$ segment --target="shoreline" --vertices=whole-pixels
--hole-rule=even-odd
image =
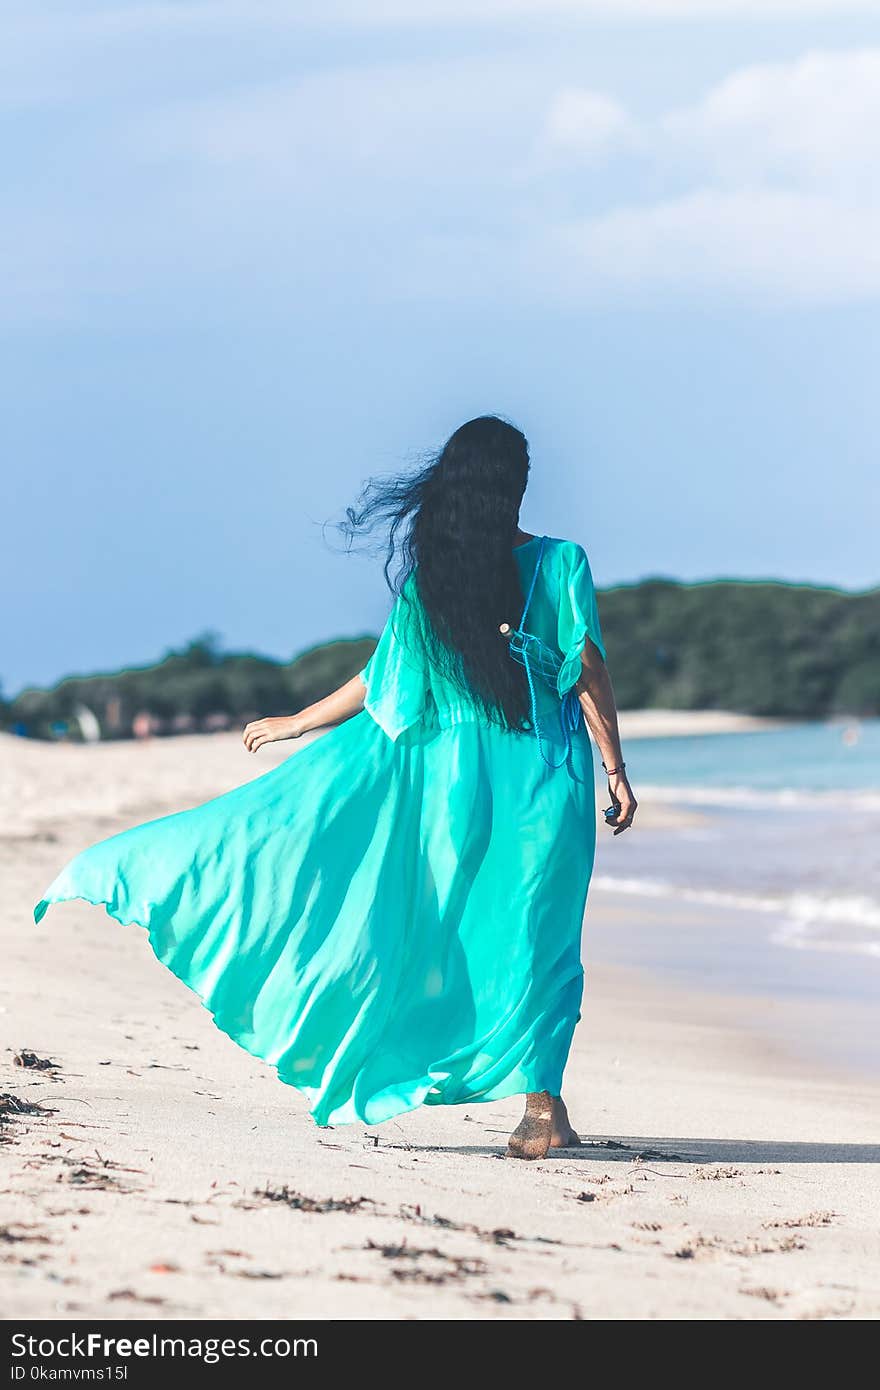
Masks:
[[[267,744],[255,757],[244,752],[240,731],[230,731],[84,743],[40,741],[0,732],[0,767],[4,774],[5,794],[0,802],[0,835],[26,834],[73,814],[87,817],[129,814],[133,821],[206,800],[270,770],[326,731],[321,730],[296,741]],[[779,723],[717,712],[639,711],[620,714],[623,739],[671,737],[712,732],[748,732],[779,727]]]
[[[753,732],[783,728],[798,723],[823,723],[832,721],[824,719],[807,720],[793,718],[767,717],[714,709],[688,710],[666,709],[619,710],[622,737],[630,739],[693,736],[711,734]],[[86,743],[78,740],[51,740],[18,735],[0,729],[0,760],[5,746],[12,744],[59,748],[97,748],[132,744],[140,746],[168,742],[176,745],[212,739],[240,740],[240,730],[235,725],[227,729],[152,734],[144,738],[104,739]],[[839,717],[833,722],[841,722]]]
[[[852,953],[797,949],[783,943],[771,917],[758,916],[736,903],[704,902],[646,894],[635,897],[619,892],[612,878],[592,884],[585,922],[585,955],[594,957],[603,968],[629,970],[659,991],[667,989],[699,1000],[717,1015],[737,1019],[740,1032],[778,1047],[790,1066],[839,1078],[880,1085],[880,1043],[876,1029],[877,981],[880,963]]]
[[[721,710],[682,710],[646,709],[642,710],[623,710],[619,712],[620,731],[622,740],[637,740],[645,738],[671,738],[741,733],[753,733],[776,730],[805,722],[824,723],[824,720],[805,721],[801,720],[763,717]]]

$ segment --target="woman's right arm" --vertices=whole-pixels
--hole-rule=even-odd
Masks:
[[[326,697],[294,715],[265,718],[248,723],[243,732],[243,740],[246,748],[253,753],[266,743],[301,737],[305,733],[325,726],[341,724],[360,712],[364,707],[366,686],[358,674],[344,685]]]
[[[582,671],[577,687],[579,700],[589,729],[599,749],[604,766],[613,770],[608,779],[610,793],[615,804],[616,815],[605,823],[613,827],[615,836],[631,825],[637,808],[637,802],[624,771],[613,771],[624,767],[620,740],[616,702],[610,676],[601,653],[592,641],[587,637],[582,656]]]

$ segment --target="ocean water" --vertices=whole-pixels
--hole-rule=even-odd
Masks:
[[[755,733],[635,740],[626,747],[628,771],[642,808],[663,807],[681,810],[675,824],[639,835],[637,826],[612,845],[601,830],[594,883],[596,890],[737,910],[756,923],[765,940],[792,951],[826,954],[829,978],[842,978],[831,957],[847,956],[862,961],[860,987],[880,988],[880,719],[861,722],[794,725]]]

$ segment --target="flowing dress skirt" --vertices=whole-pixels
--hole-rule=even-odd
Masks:
[[[112,918],[146,928],[155,955],[205,1003],[218,1027],[303,1093],[317,1123],[380,1122],[422,1104],[474,1103],[534,1090],[558,1093],[582,994],[581,926],[594,852],[595,806],[591,748],[584,729],[576,736],[567,767],[553,771],[538,757],[534,738],[475,721],[443,729],[426,721],[392,741],[365,711],[297,752],[265,775],[201,806],[133,828],[85,850],[63,870],[34,911],[38,922],[50,904],[76,898],[103,905]]]

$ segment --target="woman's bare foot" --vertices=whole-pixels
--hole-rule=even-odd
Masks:
[[[573,1147],[580,1144],[580,1139],[571,1126],[565,1105],[561,1098],[552,1096],[546,1092],[527,1094],[524,1116],[509,1139],[508,1148],[509,1156],[527,1160],[543,1159],[551,1147],[562,1148]]]
[[[508,1141],[508,1152],[509,1156],[527,1160],[533,1160],[545,1157],[550,1147],[553,1134],[554,1102],[549,1092],[545,1092],[527,1094],[524,1116]]]
[[[553,1129],[549,1147],[556,1148],[568,1148],[580,1146],[581,1142],[579,1136],[571,1126],[566,1106],[563,1100],[559,1098],[553,1098]]]

